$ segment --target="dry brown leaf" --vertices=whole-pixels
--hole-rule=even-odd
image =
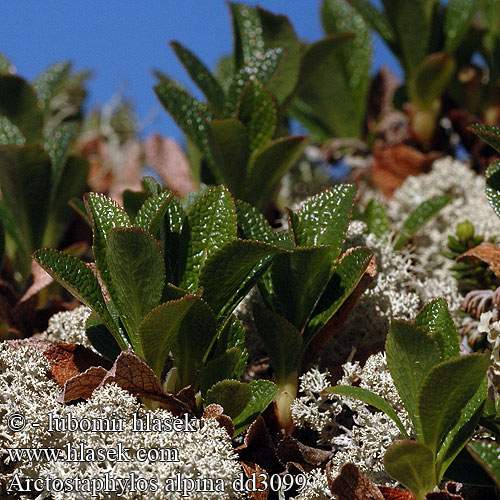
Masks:
[[[444,489],[437,492],[433,492],[426,494],[425,499],[428,500],[464,500],[462,496],[458,492],[462,486],[452,481],[448,481],[444,486]]]
[[[354,464],[350,463],[345,464],[340,470],[340,472],[335,479],[330,478],[332,473],[331,463],[328,463],[327,468],[328,487],[337,500],[384,500],[384,497],[376,485],[369,479],[367,475],[358,469]]]
[[[33,282],[32,284],[25,293],[20,300],[20,302],[24,302],[28,300],[35,295],[41,290],[53,282],[53,278],[42,268],[34,261],[32,261],[31,266],[31,274],[33,278]]]
[[[380,189],[386,197],[390,198],[397,187],[399,187],[408,176],[413,175],[417,175],[430,171],[433,162],[442,155],[434,151],[425,154],[405,144],[399,144],[394,146],[373,150],[374,162],[372,168],[372,181],[374,185]]]
[[[377,486],[383,495],[385,500],[415,500],[414,495],[410,492],[397,488],[382,486]]]
[[[490,268],[497,277],[500,278],[500,247],[492,243],[487,242],[483,242],[477,246],[468,250],[457,258],[456,260],[459,261],[467,257],[475,257],[488,264]]]
[[[203,418],[215,418],[221,427],[225,428],[229,436],[232,437],[234,433],[234,426],[231,418],[223,413],[223,407],[218,404],[209,404],[205,409],[203,413]]]
[[[247,492],[247,496],[249,500],[265,500],[268,498],[269,490],[269,477],[266,471],[256,464],[251,462],[240,462],[243,469],[247,478],[251,479],[255,478],[255,489],[260,491],[251,491]],[[265,490],[263,483],[264,479],[266,479],[267,484],[267,488]],[[261,474],[265,474],[265,478],[261,476]]]
[[[62,392],[58,399],[59,402],[67,402],[82,398],[83,399],[88,399],[96,388],[100,385],[107,372],[105,368],[98,366],[93,366],[83,372],[72,377],[65,382]]]
[[[181,197],[188,193],[197,190],[197,185],[193,178],[189,162],[179,145],[173,140],[169,138],[164,138],[156,134],[147,139],[144,145],[145,149],[146,163],[157,171],[167,186]]]
[[[305,445],[293,437],[288,435],[281,439],[277,446],[276,452],[279,459],[284,466],[290,462],[294,463],[297,467],[299,464],[304,471],[309,472],[313,469],[325,464],[331,457],[331,452],[312,447]]]

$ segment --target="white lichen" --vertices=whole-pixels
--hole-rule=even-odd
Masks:
[[[40,335],[50,340],[71,343],[81,344],[92,349],[93,348],[85,332],[85,325],[87,320],[91,314],[91,309],[86,306],[81,306],[72,310],[60,312],[53,315],[49,320],[47,330]]]

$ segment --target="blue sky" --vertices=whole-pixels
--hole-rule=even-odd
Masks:
[[[193,91],[187,75],[167,43],[172,40],[178,40],[199,56],[209,67],[213,67],[220,56],[232,50],[232,31],[228,7],[223,0],[4,0],[0,4],[0,16],[2,27],[0,50],[8,56],[22,76],[32,79],[53,62],[72,60],[76,70],[92,70],[93,76],[89,83],[88,107],[102,105],[118,92],[133,101],[138,118],[144,123],[143,135],[154,131],[180,139],[182,135],[178,128],[159,104],[152,89],[155,79],[150,71],[157,69],[182,82]],[[319,14],[320,0],[262,0],[245,2],[251,5],[258,4],[272,12],[286,14],[290,19],[299,37],[307,41],[318,40],[322,35]],[[380,42],[375,42],[374,67],[387,64],[394,67],[394,62]]]

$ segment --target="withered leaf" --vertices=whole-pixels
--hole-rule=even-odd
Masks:
[[[477,246],[470,249],[455,259],[459,261],[467,257],[474,257],[479,259],[488,264],[488,265],[495,275],[500,278],[500,247],[492,243],[487,242],[483,242]]]
[[[102,367],[93,366],[84,372],[69,379],[65,382],[62,392],[58,399],[59,402],[67,402],[82,398],[86,399],[90,397],[95,389],[99,386],[108,371]]]
[[[382,494],[385,500],[415,500],[414,495],[410,492],[397,488],[382,486],[378,486],[378,487]]]
[[[234,433],[234,426],[232,420],[229,416],[223,414],[223,408],[221,405],[213,403],[206,407],[203,413],[203,418],[214,418],[218,422],[221,427],[225,428],[229,436],[232,437]]]
[[[464,500],[462,496],[458,493],[462,486],[452,481],[448,481],[444,486],[444,489],[437,492],[433,492],[426,494],[425,499],[428,500]]]
[[[255,478],[256,482],[255,489],[259,491],[251,491],[247,492],[248,500],[265,500],[268,498],[269,490],[269,477],[266,471],[256,464],[251,462],[240,462],[243,469],[247,478],[251,479]],[[267,488],[265,488],[263,482],[265,478],[267,483]],[[265,477],[262,476],[263,473]]]
[[[32,261],[31,266],[31,273],[33,281],[31,285],[25,293],[20,300],[20,302],[24,302],[28,300],[32,297],[36,295],[39,291],[47,286],[53,282],[53,278],[40,266],[34,261]]]
[[[287,435],[281,439],[277,446],[276,453],[283,466],[290,462],[301,465],[303,469],[307,472],[324,464],[331,458],[331,452],[308,446],[295,439],[294,437]]]
[[[331,463],[328,463],[326,468],[329,488],[333,495],[339,500],[384,500],[382,493],[374,483],[370,480],[366,474],[361,471],[352,463],[348,463],[343,466],[335,479],[331,479],[332,468]]]

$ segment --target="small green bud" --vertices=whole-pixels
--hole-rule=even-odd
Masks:
[[[456,233],[458,237],[462,242],[466,242],[474,237],[474,228],[473,224],[469,221],[465,221],[458,224],[456,229]]]

